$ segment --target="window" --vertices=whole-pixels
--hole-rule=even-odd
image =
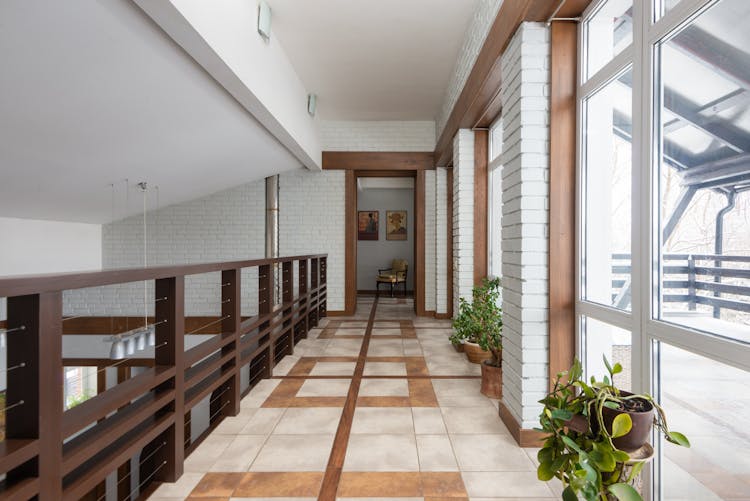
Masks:
[[[501,245],[502,239],[501,233],[502,223],[502,178],[501,157],[503,135],[502,122],[500,118],[491,126],[489,137],[488,198],[488,272],[491,277],[502,277],[502,249]]]
[[[750,34],[744,21],[750,18],[750,3],[746,0],[598,0],[584,12],[580,34],[578,105],[579,115],[577,298],[578,348],[588,375],[603,375],[602,355],[621,363],[625,369],[618,384],[635,391],[654,393],[665,407],[671,426],[686,433],[693,444],[691,450],[662,445],[647,477],[653,487],[650,499],[661,500],[750,498],[749,465],[750,436],[740,427],[750,409],[747,388],[750,384],[750,69]]]

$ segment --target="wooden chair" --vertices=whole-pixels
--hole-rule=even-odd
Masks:
[[[376,281],[378,295],[380,284],[390,284],[390,289],[391,297],[394,297],[394,288],[403,283],[404,298],[406,295],[406,285],[408,270],[408,261],[401,259],[393,259],[392,262],[391,268],[378,270],[378,275]]]

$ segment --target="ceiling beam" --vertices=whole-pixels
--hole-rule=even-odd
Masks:
[[[356,170],[373,171],[388,170],[392,171],[401,170],[410,171],[428,169],[434,169],[435,165],[432,152],[354,152],[324,151],[322,155],[322,168],[329,170]]]
[[[744,89],[740,88],[716,99],[698,108],[695,112],[704,117],[708,117],[712,115],[716,115],[726,110],[737,107],[741,107],[744,111],[750,104],[750,92]],[[677,118],[665,124],[663,129],[665,134],[678,130],[687,125],[686,121]]]
[[[731,185],[740,182],[746,182],[750,181],[750,154],[745,153],[720,160],[710,162],[690,168],[682,173],[682,185],[686,187],[691,187],[704,188]]]
[[[434,154],[436,166],[448,166],[452,159],[452,145],[455,134],[460,128],[472,128],[481,124],[485,126],[494,120],[500,111],[499,92],[501,85],[500,58],[521,23],[528,21],[545,22],[555,11],[560,2],[548,0],[505,0],[502,4],[480,51],[464,86],[439,136]],[[592,0],[567,0],[556,14],[557,17],[578,17]]]

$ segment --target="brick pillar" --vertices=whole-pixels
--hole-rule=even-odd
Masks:
[[[471,298],[474,279],[473,275],[474,265],[474,133],[467,129],[460,129],[454,138],[453,157],[453,292],[453,308],[454,316],[458,314],[459,298]]]

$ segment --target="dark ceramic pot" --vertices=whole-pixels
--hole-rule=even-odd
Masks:
[[[634,451],[639,449],[649,441],[653,424],[655,409],[651,403],[642,399],[638,399],[643,403],[646,410],[641,412],[616,410],[604,407],[602,412],[603,422],[605,427],[609,433],[611,433],[613,421],[617,415],[624,413],[628,414],[632,421],[632,428],[626,435],[613,439],[613,444],[619,449],[625,451]],[[633,393],[623,392],[620,393],[624,396],[629,396]]]

